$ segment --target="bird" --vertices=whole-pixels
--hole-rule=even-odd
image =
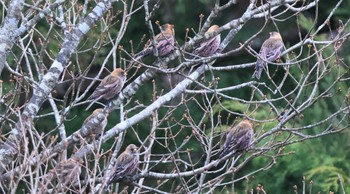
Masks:
[[[260,79],[263,68],[267,63],[267,61],[272,62],[279,58],[283,49],[284,44],[281,36],[280,33],[276,32],[270,32],[270,37],[266,40],[263,43],[259,52],[259,56],[256,63],[255,67],[255,71],[251,78],[255,78]]]
[[[81,165],[82,167],[81,160],[77,157],[74,156],[66,160],[64,160],[58,163],[54,169],[54,172],[57,177],[59,181],[62,185],[67,187],[76,181],[79,180],[79,176],[81,173]]]
[[[85,119],[83,123],[83,126],[86,126],[87,130],[81,131],[80,133],[81,137],[85,138],[86,141],[91,141],[93,138],[94,135],[95,137],[101,134],[105,128],[107,124],[107,122],[108,112],[106,112],[105,116],[101,122],[99,122],[97,126],[91,129],[91,128],[88,124],[93,118],[97,117],[97,115],[103,112],[103,109],[101,108],[97,108],[99,109],[95,109],[92,114]]]
[[[89,100],[93,100],[93,102],[89,105],[87,109],[94,103],[102,98],[108,100],[110,100],[116,96],[120,93],[125,83],[126,77],[126,73],[120,68],[116,68],[112,73],[104,78],[95,90],[88,99]]]
[[[159,58],[160,57],[162,57],[168,54],[172,51],[174,50],[174,44],[175,40],[174,33],[174,25],[170,24],[163,24],[160,28],[161,32],[154,37],[154,39],[148,40],[143,50],[141,51],[137,54],[135,56],[136,59],[139,59],[152,53],[154,49],[153,40],[157,41],[155,46],[157,50]]]
[[[216,53],[219,48],[221,41],[221,37],[219,33],[218,35],[217,35],[206,41],[200,43],[200,46],[193,51],[192,54],[196,56],[203,57],[208,57]],[[219,29],[219,26],[217,25],[212,25],[207,31],[206,33],[211,33]]]
[[[226,139],[222,149],[221,150],[219,156],[219,158],[221,158],[232,152],[237,153],[245,150],[248,149],[253,141],[254,133],[252,126],[248,119],[245,118],[245,119],[235,126],[227,129]]]
[[[139,158],[138,147],[133,144],[129,144],[123,153],[118,156],[116,163],[112,170],[112,174],[108,182],[107,181],[107,186],[111,184],[113,182],[118,181],[123,178],[126,178],[131,175],[137,170],[138,166]]]

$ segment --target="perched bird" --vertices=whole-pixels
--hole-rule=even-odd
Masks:
[[[107,186],[114,182],[131,175],[137,170],[139,161],[138,148],[133,144],[129,144],[131,145],[128,145],[124,152],[118,157],[115,165],[112,170],[112,174],[111,177],[107,183]]]
[[[216,53],[219,48],[221,42],[221,38],[220,34],[219,34],[210,39],[199,44],[201,45],[193,51],[193,54],[196,56],[203,57],[207,57],[212,55]],[[219,29],[219,26],[217,25],[212,25],[207,31],[206,33],[211,33]]]
[[[126,79],[126,74],[121,68],[117,68],[109,75],[104,78],[92,94],[88,99],[89,100],[94,100],[88,107],[87,109],[95,102],[103,98],[107,100],[110,100],[119,94],[123,87]]]
[[[259,53],[259,56],[256,63],[255,70],[254,74],[253,74],[252,78],[257,77],[255,78],[260,79],[263,68],[267,63],[266,61],[268,61],[272,62],[279,58],[283,49],[283,41],[281,36],[280,33],[276,32],[270,32],[270,37],[266,40],[263,43]]]
[[[165,24],[160,27],[161,31],[161,32],[154,37],[156,42],[156,47],[158,54],[159,57],[162,57],[168,54],[172,51],[174,50],[174,44],[175,40],[174,35],[174,25],[169,24]],[[147,42],[144,49],[134,56],[138,59],[144,56],[146,56],[152,53],[154,49],[153,40],[153,39]]]
[[[251,144],[253,140],[254,132],[252,128],[252,124],[247,120],[249,119],[244,119],[244,120],[234,127],[228,128],[228,131],[226,135],[226,140],[221,151],[220,152],[219,158],[223,157],[231,152],[235,152],[235,153],[246,150]]]
[[[82,166],[81,162],[79,158],[73,156],[73,157],[70,158],[66,160],[64,160],[58,163],[54,169],[54,172],[58,179],[61,184],[67,187],[68,186],[72,184],[74,182],[78,180],[79,180],[79,176],[81,172],[81,166]]]
[[[99,122],[97,126],[93,128],[92,128],[88,125],[89,121],[96,117],[97,117],[97,115],[103,112],[103,109],[101,108],[97,108],[99,109],[94,110],[92,114],[85,119],[83,123],[83,126],[86,126],[86,130],[82,130],[80,133],[81,137],[86,138],[86,142],[87,141],[93,140],[91,139],[93,138],[91,137],[100,135],[103,131],[107,124],[107,120],[108,112],[106,112],[106,115],[101,122]]]

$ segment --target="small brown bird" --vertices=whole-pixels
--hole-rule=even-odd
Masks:
[[[256,63],[255,70],[254,74],[253,74],[252,78],[257,77],[255,78],[260,79],[263,68],[267,63],[266,61],[272,62],[279,58],[283,49],[283,41],[281,36],[280,33],[276,32],[270,32],[270,37],[266,40],[264,42],[260,50],[258,59]]]
[[[226,140],[222,149],[220,152],[219,158],[223,157],[231,152],[237,153],[246,150],[250,146],[253,140],[254,134],[251,123],[247,120],[249,119],[244,119],[244,120],[234,127],[231,127],[227,129],[228,131],[226,135]]]
[[[99,109],[94,110],[92,114],[85,119],[83,123],[83,126],[86,126],[87,130],[83,132],[83,131],[80,133],[83,138],[86,138],[86,141],[88,141],[92,140],[92,136],[97,136],[101,134],[105,128],[107,124],[108,121],[107,120],[108,112],[106,112],[106,116],[104,118],[102,122],[98,123],[98,126],[92,129],[87,125],[90,120],[94,118],[104,110],[101,108],[97,108]]]
[[[161,31],[160,33],[155,36],[156,43],[156,47],[158,54],[159,57],[162,57],[170,53],[170,52],[174,50],[174,44],[175,40],[174,35],[174,25],[169,24],[165,24],[160,27]],[[146,56],[152,53],[154,49],[154,45],[152,44],[153,40],[153,39],[147,42],[144,49],[142,51],[135,55],[135,58],[142,58],[140,57]]]
[[[126,79],[126,73],[120,68],[116,68],[112,73],[104,78],[92,94],[88,99],[89,100],[94,100],[88,107],[87,109],[95,102],[103,98],[107,100],[110,100],[119,94],[123,87]]]
[[[221,38],[220,34],[219,34],[210,39],[199,44],[201,45],[193,51],[193,53],[195,56],[204,57],[208,57],[216,53],[219,48],[221,42]],[[219,29],[219,26],[217,25],[212,25],[207,31],[206,33],[211,33]]]
[[[68,186],[72,184],[76,181],[79,180],[79,176],[81,172],[81,166],[82,166],[81,162],[79,158],[73,156],[73,157],[70,158],[66,160],[64,160],[58,163],[56,167],[54,168],[54,172],[58,178],[58,181],[63,185],[68,187]]]
[[[134,144],[129,144],[131,145],[128,145],[124,152],[118,157],[115,165],[112,171],[113,171],[112,175],[107,184],[107,186],[111,184],[111,183],[119,180],[123,178],[126,178],[134,173],[137,169],[139,160],[138,149]]]

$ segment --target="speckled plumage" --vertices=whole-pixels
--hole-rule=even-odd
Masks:
[[[106,115],[102,121],[103,122],[98,123],[98,126],[92,129],[90,129],[88,134],[81,134],[81,136],[87,139],[85,140],[89,142],[92,138],[93,134],[94,136],[98,136],[102,133],[106,126],[108,121],[107,120],[108,113],[106,111]],[[93,113],[84,120],[83,125],[85,125],[86,126],[90,120],[94,118],[104,110],[100,108],[99,108],[95,110],[94,109]],[[87,127],[89,127],[88,125]]]
[[[206,41],[202,42],[199,47],[194,50],[193,53],[195,56],[204,57],[208,57],[216,53],[219,48],[221,42],[221,38],[220,34],[219,34],[215,36]],[[206,33],[211,33],[219,29],[219,26],[217,25],[212,25],[207,31]]]
[[[162,57],[168,54],[174,50],[174,45],[175,41],[174,34],[174,25],[169,24],[165,24],[161,26],[161,33],[157,34],[155,37],[156,43],[156,47],[158,54],[159,57]],[[152,45],[153,39],[147,42],[144,49],[142,51],[135,55],[135,58],[140,58],[144,56],[146,56],[152,53],[153,53],[154,48],[153,43]]]
[[[109,180],[107,184],[108,185],[125,177],[132,175],[137,169],[139,160],[138,149],[134,144],[129,144],[123,153],[118,156],[115,166],[113,168],[113,173]]]
[[[263,68],[267,64],[266,60],[272,62],[279,58],[283,49],[283,41],[281,35],[277,32],[272,32],[271,31],[270,36],[267,40],[264,41],[260,50],[258,59],[256,63],[255,70],[254,74],[253,74],[252,78],[257,77],[255,78],[260,79]]]
[[[231,127],[227,129],[226,139],[222,149],[221,149],[219,157],[221,158],[228,154],[232,152],[236,152],[243,151],[249,148],[253,140],[254,134],[251,123],[246,119],[244,119],[244,120],[234,127]]]
[[[103,98],[107,100],[109,100],[113,98],[118,94],[119,94],[124,85],[126,78],[125,72],[120,68],[117,68],[109,75],[104,78],[98,86],[93,93],[88,99],[91,100],[97,100]]]
[[[79,158],[73,157],[66,160],[64,160],[58,163],[54,170],[54,171],[57,176],[58,180],[62,185],[67,186],[68,186],[79,179],[79,176],[81,172],[81,165],[82,165]]]

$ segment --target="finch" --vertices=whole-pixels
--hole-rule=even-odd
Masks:
[[[107,99],[105,100],[110,100],[119,94],[123,87],[126,79],[126,74],[121,68],[117,68],[109,75],[104,78],[92,94],[88,99],[89,100],[94,100],[88,107],[87,109],[95,102],[102,98]]]
[[[174,44],[175,40],[174,35],[174,25],[168,24],[164,24],[160,27],[161,31],[161,32],[154,37],[156,42],[156,47],[158,54],[159,57],[162,57],[168,54],[172,51],[174,50]],[[154,48],[154,45],[152,44],[153,40],[149,40],[146,44],[144,50],[135,55],[135,58],[140,58],[144,56],[146,56],[152,53]]]
[[[112,175],[107,184],[107,186],[114,182],[126,177],[134,173],[137,169],[139,160],[138,149],[134,144],[129,144],[131,145],[128,145],[124,152],[118,157],[115,165],[112,171],[113,171]]]
[[[257,77],[255,78],[260,79],[263,68],[267,63],[266,61],[272,62],[279,58],[283,49],[283,41],[281,36],[280,33],[276,32],[270,32],[270,37],[266,40],[263,43],[259,53],[259,56],[256,63],[255,70],[254,74],[253,74],[252,78]]]
[[[199,44],[201,45],[193,51],[193,54],[200,57],[207,57],[212,55],[216,53],[219,48],[221,42],[221,38],[220,34],[219,34],[210,39]],[[219,29],[219,26],[217,25],[212,25],[207,31],[206,33],[211,33]]]
[[[81,135],[84,139],[86,136],[86,140],[88,141],[92,140],[92,136],[97,136],[101,134],[105,128],[107,124],[107,119],[108,113],[106,113],[106,115],[103,120],[103,121],[98,124],[98,126],[92,129],[89,128],[88,123],[91,120],[96,117],[97,117],[97,115],[103,112],[103,109],[101,108],[99,108],[95,110],[94,109],[93,113],[84,120],[83,125],[87,127],[86,133],[82,133],[81,131]]]
[[[79,176],[81,172],[81,165],[82,165],[79,158],[75,157],[73,157],[66,160],[64,160],[58,163],[54,170],[55,173],[58,178],[59,181],[62,185],[67,186],[71,185],[73,182],[79,180]]]
[[[219,158],[223,157],[231,152],[237,153],[238,152],[246,150],[251,144],[253,140],[254,132],[251,123],[246,119],[244,119],[244,120],[234,127],[228,128],[228,131],[226,135],[226,140],[223,147],[220,152]]]

